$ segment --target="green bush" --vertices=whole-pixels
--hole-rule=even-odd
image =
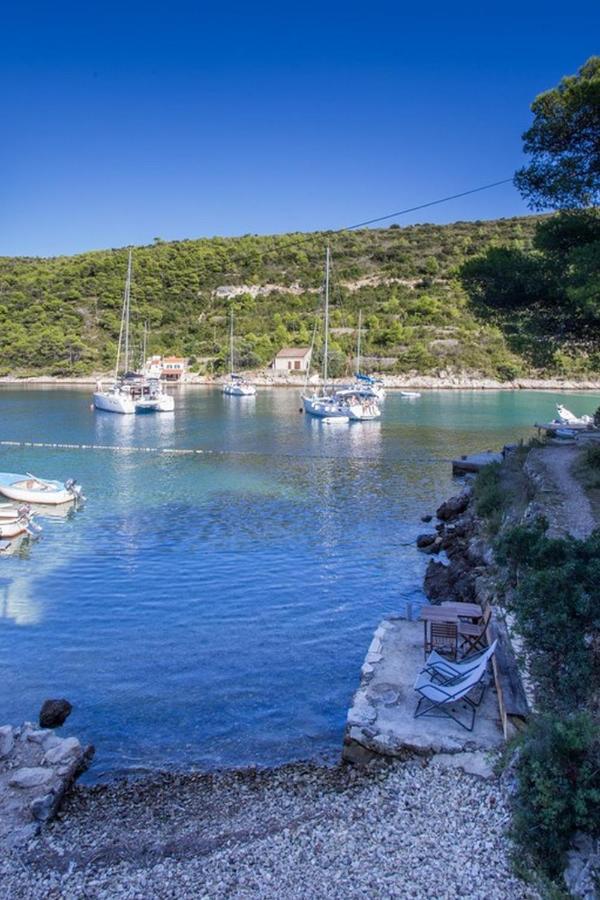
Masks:
[[[596,649],[600,641],[600,529],[585,540],[548,538],[546,521],[540,520],[529,526],[517,526],[506,531],[496,543],[496,560],[508,568],[508,579],[514,589],[508,595],[508,608],[514,615],[515,628],[522,636],[539,715],[532,720],[524,737],[518,763],[518,785],[513,820],[514,836],[525,852],[551,877],[558,875],[564,864],[564,854],[575,830],[600,833],[600,730],[593,716],[597,706],[600,681],[600,658]]]
[[[492,463],[482,468],[478,474],[474,484],[474,490],[475,508],[477,515],[487,519],[503,511],[504,499],[500,478],[500,463]]]
[[[564,864],[564,856],[574,832],[580,830],[589,833],[597,832],[600,825],[600,730],[588,713],[578,712],[562,719],[549,715],[540,716],[531,722],[520,748],[517,789],[513,812],[513,837],[551,877],[559,876]]]
[[[544,711],[569,713],[579,705],[585,704],[600,681],[600,660],[593,652],[594,636],[600,636],[600,530],[596,530],[587,540],[547,538],[542,522],[530,528],[521,526],[510,530],[499,540],[496,549],[497,560],[511,567],[517,588],[512,594],[508,605],[515,616],[516,628],[524,639],[530,672],[536,685],[537,706]]]

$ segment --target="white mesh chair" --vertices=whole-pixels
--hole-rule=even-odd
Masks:
[[[480,664],[484,660],[489,661],[492,657],[495,651],[497,644],[497,638],[490,646],[483,650],[457,661],[451,660],[434,651],[429,654],[422,672],[429,672],[432,676],[437,676],[437,681],[443,683],[447,681],[451,681],[457,677],[465,675]]]
[[[477,666],[463,675],[458,675],[440,684],[438,676],[428,671],[421,672],[417,677],[414,688],[420,696],[414,715],[415,718],[425,716],[442,718],[447,717],[469,731],[473,731],[476,711],[483,698],[485,690],[485,678],[488,661],[488,657],[480,660]],[[470,716],[466,723],[459,718],[458,707],[462,707]],[[475,699],[469,695],[479,688],[479,697]]]

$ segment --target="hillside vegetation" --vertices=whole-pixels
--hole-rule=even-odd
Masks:
[[[595,367],[594,355],[575,346],[571,354],[567,335],[562,332],[559,351],[545,354],[542,367],[534,350],[540,336],[536,333],[528,343],[526,326],[515,343],[505,322],[482,312],[480,299],[469,299],[459,276],[468,261],[483,258],[492,248],[506,248],[527,256],[532,249],[539,216],[492,221],[373,229],[327,235],[323,233],[157,242],[134,250],[132,301],[134,345],[140,354],[143,323],[148,322],[150,352],[175,353],[190,357],[196,371],[222,371],[227,353],[229,309],[235,310],[238,368],[256,368],[267,364],[283,345],[310,345],[323,275],[324,248],[329,239],[333,256],[331,372],[340,375],[352,368],[358,311],[363,310],[363,351],[371,368],[394,373],[431,373],[469,371],[507,379],[537,371],[543,374],[568,373],[572,357],[577,373]],[[0,374],[37,374],[74,375],[112,368],[115,357],[127,256],[125,248],[48,259],[0,257]]]

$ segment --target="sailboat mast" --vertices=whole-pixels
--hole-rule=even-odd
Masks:
[[[125,371],[127,371],[128,355],[129,329],[129,294],[131,274],[131,248],[129,252],[127,273],[123,298],[123,302],[119,337],[115,370],[115,379],[117,379],[119,373],[121,352],[123,345],[123,340],[125,335]]]
[[[129,364],[129,330],[130,308],[130,294],[131,282],[132,260],[132,251],[130,247],[129,251],[127,276],[125,290],[125,333],[124,356],[124,369],[127,373]]]
[[[233,334],[233,320],[234,316],[233,312],[233,308],[231,308],[230,313],[230,375],[233,375],[234,371],[234,357]]]
[[[359,310],[358,330],[357,351],[356,374],[359,375],[360,373],[361,341],[362,327],[362,310]]]
[[[325,331],[324,340],[323,380],[325,387],[328,377],[328,342],[329,320],[329,290],[330,268],[330,248],[327,244],[326,255],[325,288],[325,299],[324,330]]]

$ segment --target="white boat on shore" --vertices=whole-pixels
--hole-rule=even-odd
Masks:
[[[0,473],[0,494],[19,503],[57,505],[76,502],[84,500],[81,488],[72,478],[63,483],[59,481],[39,478],[29,473],[24,474],[8,473]]]

